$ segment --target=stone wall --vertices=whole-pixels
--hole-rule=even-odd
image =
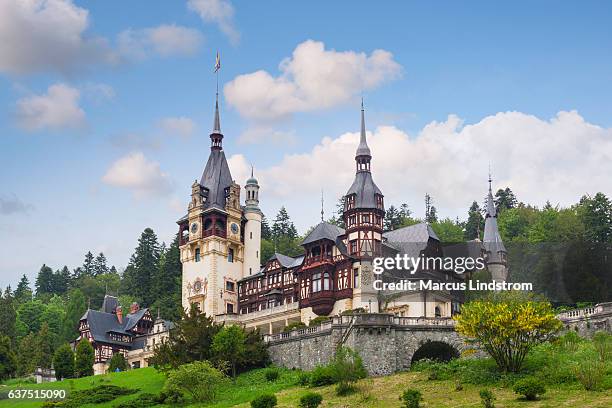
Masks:
[[[566,330],[573,330],[583,337],[591,337],[597,331],[605,331],[612,332],[612,302],[598,304],[592,307],[572,310],[561,313],[557,316],[563,323]]]
[[[302,329],[280,335],[268,336],[270,356],[274,364],[285,367],[310,370],[317,366],[329,363],[333,357],[335,349],[341,343],[357,351],[361,356],[370,375],[385,375],[408,369],[415,352],[427,342],[440,342],[449,345],[459,353],[470,348],[454,330],[454,323],[451,319],[401,318],[384,314],[365,314],[353,316],[336,316],[333,321],[316,328]]]

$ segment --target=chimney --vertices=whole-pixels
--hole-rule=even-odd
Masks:
[[[118,322],[121,324],[122,322],[122,316],[123,318],[122,310],[121,306],[117,306],[116,309],[116,313]]]
[[[133,302],[130,307],[130,314],[133,314],[139,311],[140,308],[138,303],[134,302]]]

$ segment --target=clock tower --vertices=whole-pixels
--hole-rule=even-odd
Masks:
[[[250,272],[259,270],[259,259],[251,256],[245,265],[245,252],[259,254],[260,236],[260,228],[254,228],[251,216],[245,216],[245,210],[241,205],[241,188],[232,178],[222,145],[223,137],[220,127],[218,95],[215,106],[213,131],[210,135],[211,142],[210,154],[201,178],[192,184],[190,201],[188,207],[188,214],[178,221],[181,257],[183,267],[182,286],[182,307],[187,310],[194,305],[199,311],[213,317],[226,314],[236,314],[238,309],[237,282]],[[245,230],[249,230],[249,239],[245,242]],[[253,212],[251,201],[249,209]],[[253,190],[250,185],[248,191]]]

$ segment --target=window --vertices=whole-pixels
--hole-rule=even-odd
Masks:
[[[229,291],[234,292],[235,290],[235,283],[230,281],[226,281],[226,290]]]
[[[234,305],[231,303],[227,303],[226,307],[227,309],[227,313],[229,314],[233,314],[234,312]]]
[[[259,258],[259,251],[256,251],[256,258]]]
[[[353,286],[354,288],[358,288],[359,286],[359,268],[355,268],[353,269],[354,281]]]
[[[350,253],[352,254],[356,254],[357,252],[357,240],[354,240],[350,242]]]
[[[321,291],[321,275],[320,273],[316,273],[313,275],[312,282],[312,293]]]
[[[362,217],[362,222],[366,224],[369,224],[370,222],[370,215],[368,214],[364,214]]]
[[[195,262],[200,262],[200,248],[196,248],[195,253]]]
[[[441,310],[439,306],[436,306],[435,309],[435,317],[441,317]]]
[[[249,267],[249,275],[253,274],[252,273],[252,269],[253,268]]]
[[[331,290],[331,280],[330,275],[328,272],[324,272],[323,277],[323,289],[324,291]]]
[[[228,251],[228,262],[232,263],[233,261],[234,263],[234,250],[233,248],[229,248]]]
[[[251,231],[250,233],[250,239],[254,238],[253,237],[253,235]]]

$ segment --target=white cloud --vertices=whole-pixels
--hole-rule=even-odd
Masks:
[[[118,39],[120,54],[129,59],[143,59],[148,57],[153,54],[165,57],[176,55],[183,56],[187,56],[195,54],[203,41],[203,36],[198,30],[172,24],[174,25],[162,25],[155,27],[136,30],[131,29],[125,30],[119,34]]]
[[[189,118],[185,117],[168,117],[160,120],[159,125],[162,130],[167,133],[171,135],[176,135],[184,137],[188,137],[192,135],[195,129],[195,124],[193,120]]]
[[[56,130],[68,128],[79,128],[85,124],[85,113],[80,107],[78,103],[80,98],[80,90],[61,83],[57,83],[49,87],[46,94],[29,96],[18,100],[16,103],[16,117],[18,125],[28,131],[36,131],[46,129]]]
[[[541,206],[547,201],[566,206],[576,203],[583,194],[601,191],[611,196],[609,177],[612,172],[612,129],[602,128],[587,122],[575,111],[561,111],[553,118],[545,120],[519,112],[504,112],[489,116],[474,124],[463,125],[463,120],[452,114],[445,121],[428,123],[417,135],[410,135],[394,126],[380,126],[367,138],[373,154],[372,169],[374,179],[385,195],[387,206],[407,202],[417,217],[424,212],[423,198],[426,192],[432,196],[441,216],[465,218],[469,206],[474,199],[481,204],[487,190],[487,168],[491,161],[495,188],[510,187],[522,201]],[[358,133],[344,133],[336,138],[325,138],[308,153],[286,155],[279,164],[255,170],[261,186],[260,198],[265,209],[272,213],[285,204],[303,230],[317,221],[318,196],[324,187],[328,211],[334,207],[337,197],[346,192],[354,177],[354,155],[358,140]],[[243,156],[232,156],[231,163],[232,175],[240,182],[248,177],[249,165]]]
[[[228,37],[233,44],[237,44],[240,38],[240,34],[235,27],[233,19],[234,15],[234,8],[229,0],[188,0],[188,8],[193,11],[199,14],[200,18],[205,22],[210,23],[216,23],[221,31]]]
[[[77,6],[70,0],[1,0],[0,5],[0,72],[20,74],[49,70],[64,73],[69,73],[95,63],[103,62],[111,63],[117,60],[104,38],[87,36],[86,31],[89,25],[89,14],[87,10]]]
[[[369,55],[352,51],[343,51],[327,50],[322,42],[307,40],[296,47],[291,57],[282,61],[279,66],[281,73],[277,78],[264,70],[238,76],[224,86],[225,97],[229,104],[237,109],[242,116],[259,121],[274,121],[297,112],[308,111],[328,108],[344,104],[365,90],[374,89],[385,82],[398,78],[403,70],[390,52],[383,50],[375,50]]]
[[[33,208],[32,204],[25,203],[14,194],[11,196],[0,196],[0,214],[3,215],[22,214],[26,214],[30,212]]]
[[[161,196],[169,194],[172,190],[172,184],[168,175],[161,171],[159,163],[149,160],[140,152],[135,152],[119,159],[113,163],[102,178],[103,182],[109,185],[128,189],[138,198],[153,196]]]

